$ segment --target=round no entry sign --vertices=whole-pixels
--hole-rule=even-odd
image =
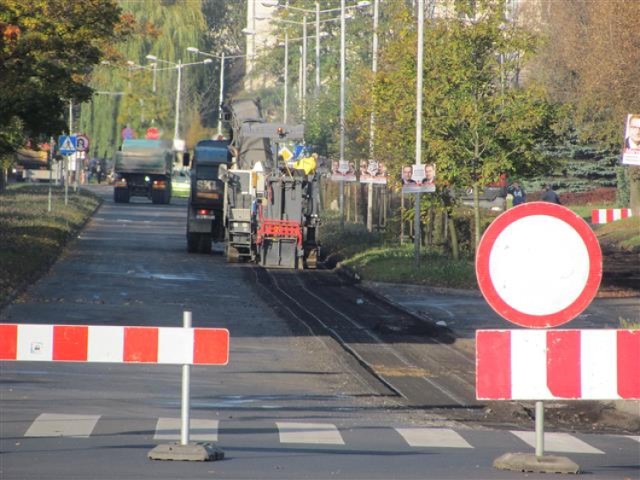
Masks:
[[[476,256],[476,275],[482,293],[491,307],[506,320],[523,327],[540,328],[559,326],[576,317],[587,307],[597,292],[602,274],[602,256],[598,240],[588,224],[571,210],[556,204],[541,202],[533,202],[520,205],[503,213],[488,227],[479,244]]]

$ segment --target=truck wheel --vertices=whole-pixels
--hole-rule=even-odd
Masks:
[[[164,203],[166,204],[170,204],[171,200],[171,185],[169,182],[167,189],[165,190],[165,194]]]
[[[160,204],[165,203],[165,191],[163,190],[152,190],[151,195],[151,199],[153,204]]]
[[[187,249],[189,253],[197,253],[198,251],[199,243],[199,239],[197,234],[189,233],[187,233]]]
[[[129,201],[129,190],[125,188],[114,188],[114,202],[117,203],[128,203]]]
[[[232,246],[228,245],[227,244],[226,251],[227,263],[238,263],[239,259],[239,253],[238,249]]]
[[[306,252],[306,256],[304,260],[304,267],[310,269],[316,269],[317,267],[318,253],[318,249],[316,248],[312,248],[314,249],[311,249]]]
[[[225,231],[224,226],[221,219],[221,213],[216,212],[216,217],[213,223],[213,241],[220,242],[224,241],[225,235]]]
[[[211,235],[207,234],[200,234],[199,237],[199,252],[203,254],[210,254],[212,251],[212,240]]]

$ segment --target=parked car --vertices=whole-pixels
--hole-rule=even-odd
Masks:
[[[191,188],[191,181],[190,174],[189,170],[178,170],[173,173],[172,178],[172,195],[176,197],[183,197],[185,198],[189,196]]]

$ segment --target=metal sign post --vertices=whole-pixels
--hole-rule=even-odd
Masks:
[[[65,205],[68,205],[68,189],[69,177],[70,159],[70,155],[76,153],[76,136],[70,135],[67,136],[64,135],[60,136],[58,141],[60,154],[66,156],[66,163],[65,186]]]
[[[544,456],[544,406],[542,401],[536,401],[535,406],[535,430],[536,442],[535,453],[538,460]]]
[[[70,155],[65,155],[66,159],[65,172],[65,206],[68,205],[68,189],[69,179],[70,159]]]
[[[181,414],[181,445],[189,445],[190,414],[190,365],[185,363],[182,367],[182,391]],[[183,311],[183,327],[186,329],[190,329],[192,325],[192,312],[188,311]]]

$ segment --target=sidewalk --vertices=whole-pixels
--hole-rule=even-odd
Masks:
[[[437,288],[425,286],[381,283],[363,281],[361,286],[386,299],[400,308],[419,316],[452,329],[459,340],[465,339],[473,344],[473,350],[475,350],[475,332],[479,329],[508,329],[521,328],[504,319],[492,310],[479,291],[472,291]],[[586,310],[575,319],[559,327],[563,329],[621,329],[620,318],[640,324],[640,296],[615,298],[603,297],[595,298]],[[640,401],[614,401],[615,409],[634,416],[640,416]]]
[[[479,291],[458,290],[415,285],[396,284],[362,281],[362,286],[402,308],[412,313],[440,324],[444,324],[455,332],[457,338],[474,338],[476,329],[503,329],[520,328],[499,316],[488,304]],[[575,319],[559,327],[565,329],[585,328],[614,329],[621,328],[621,319],[640,324],[640,296],[627,296],[625,297],[596,297],[588,308]]]

